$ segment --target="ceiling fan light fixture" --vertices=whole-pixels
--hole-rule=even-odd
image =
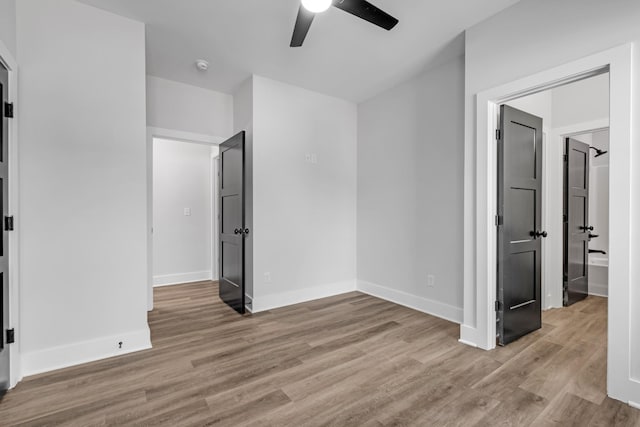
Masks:
[[[300,0],[304,8],[313,13],[320,13],[324,12],[329,9],[332,3],[332,0]]]

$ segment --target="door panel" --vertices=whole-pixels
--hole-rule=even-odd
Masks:
[[[536,204],[536,192],[529,189],[518,189],[510,188],[510,192],[512,215],[510,223],[510,235],[511,243],[523,242],[530,241],[531,237],[530,233],[536,227],[535,220],[535,216],[529,213],[535,212]]]
[[[220,185],[219,193],[220,223],[219,295],[222,300],[241,314],[245,313],[244,248],[244,239],[248,231],[245,226],[244,171],[244,157],[245,133],[241,132],[220,145]]]
[[[0,243],[0,350],[0,394],[9,388],[10,364],[9,347],[6,342],[6,331],[9,327],[9,285],[8,262],[8,232],[2,227]],[[8,155],[9,119],[4,117],[4,106],[8,99],[8,72],[6,68],[0,64],[0,95],[1,99],[0,104],[0,225],[2,225],[8,204],[8,167],[7,163]]]
[[[498,214],[501,219],[498,223],[498,243],[497,324],[498,344],[505,345],[541,327],[541,236],[535,233],[541,233],[542,119],[503,104],[500,110],[500,137],[498,141]]]
[[[589,226],[589,145],[567,137],[565,141],[565,210],[564,214],[565,222],[564,230],[565,235],[564,274],[564,286],[563,305],[568,306],[587,297],[588,293],[588,256]]]

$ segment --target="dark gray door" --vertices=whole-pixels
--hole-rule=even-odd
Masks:
[[[4,219],[8,205],[8,140],[9,134],[8,130],[9,118],[5,117],[5,106],[8,101],[8,70],[0,63],[0,91],[1,95],[0,112],[0,215],[0,226],[2,226],[2,239],[0,239],[0,283],[2,288],[0,292],[0,320],[1,324],[0,335],[0,393],[6,391],[9,386],[10,365],[9,350],[6,331],[9,329],[9,286],[8,263],[8,232],[2,223]]]
[[[243,131],[226,141],[220,145],[220,177],[219,181],[220,231],[220,264],[219,295],[222,300],[242,315],[245,311],[244,250],[244,240],[249,231],[245,226],[244,171],[245,147],[245,132]]]
[[[589,224],[589,167],[590,163],[589,145],[567,137],[565,148],[565,160],[564,223],[564,286],[563,305],[568,306],[587,297],[588,293],[588,250],[590,231],[594,230]]]
[[[498,318],[497,328],[499,345],[505,345],[541,327],[541,238],[546,236],[546,232],[541,232],[542,168],[542,119],[511,107],[503,105],[500,110],[500,127],[498,141],[498,256],[497,310]]]

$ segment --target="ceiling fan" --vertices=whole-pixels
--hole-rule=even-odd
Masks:
[[[335,7],[389,31],[396,26],[399,21],[395,18],[365,0],[301,0],[301,2],[290,45],[292,47],[298,47],[302,46],[314,18],[317,13],[321,13],[327,10],[333,5]]]

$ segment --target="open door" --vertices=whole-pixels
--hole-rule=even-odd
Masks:
[[[497,224],[498,228],[497,305],[497,332],[499,345],[505,345],[541,327],[541,238],[548,234],[541,231],[542,171],[542,119],[503,104],[500,109],[500,126],[498,138],[498,213]]]
[[[8,389],[10,384],[10,353],[9,345],[11,341],[9,335],[9,300],[8,247],[8,228],[2,224],[0,244],[0,396]],[[9,120],[11,115],[7,108],[8,98],[8,70],[0,63],[0,178],[0,219],[4,220],[8,204],[8,154]]]
[[[594,229],[589,224],[589,168],[590,164],[589,145],[571,138],[566,138],[565,165],[564,220],[564,270],[563,305],[568,306],[586,298],[588,294],[588,260],[590,232]]]
[[[219,170],[220,177],[219,182],[219,232],[220,236],[219,245],[219,296],[227,304],[241,314],[245,314],[245,283],[244,276],[245,268],[244,241],[250,230],[245,227],[245,193],[244,189],[245,137],[244,130],[220,145]]]

